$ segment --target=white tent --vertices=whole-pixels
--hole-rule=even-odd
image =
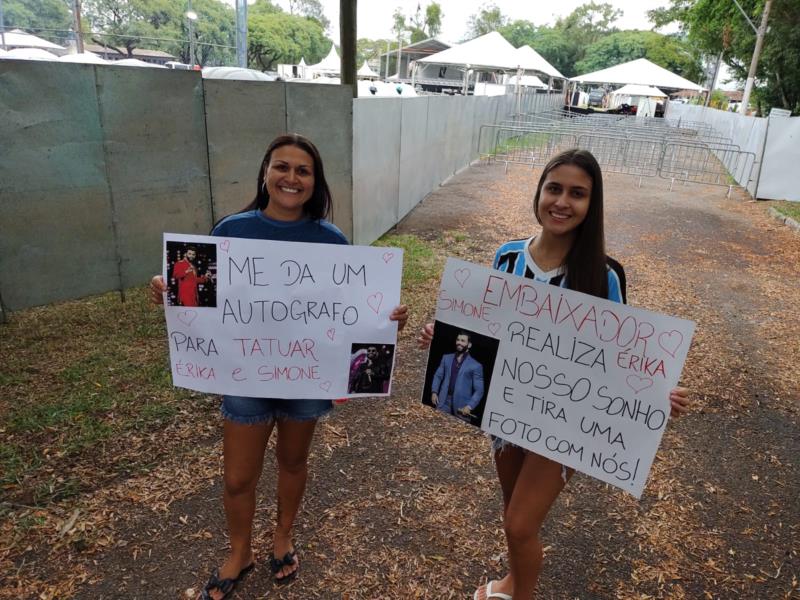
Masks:
[[[363,65],[357,72],[357,77],[370,78],[377,78],[380,76],[373,71],[368,65],[367,61],[364,61]]]
[[[68,54],[59,57],[57,61],[61,62],[77,63],[88,64],[106,64],[109,62],[90,52],[86,52],[82,53]]]
[[[524,87],[546,88],[549,86],[543,82],[540,78],[534,75],[524,75],[519,78],[519,84]],[[509,78],[507,82],[508,85],[516,85],[518,81],[518,77],[515,75]]]
[[[317,64],[308,66],[309,70],[315,73],[322,73],[339,74],[341,67],[341,62],[334,44],[332,44],[331,49],[327,56]]]
[[[133,58],[128,58],[115,61],[112,63],[115,65],[134,66],[139,67],[162,68],[166,68],[165,66],[140,60]]]
[[[255,69],[251,69],[236,67],[212,66],[214,67],[207,67],[202,69],[202,77],[205,79],[219,79],[261,81],[274,81],[275,78]]]
[[[531,70],[540,72],[552,77],[562,79],[566,78],[561,73],[532,48],[528,45],[524,45],[516,50],[518,56],[522,67],[526,70]]]
[[[53,61],[57,60],[57,56],[47,51],[40,48],[16,48],[8,51],[2,58],[5,59],[13,59],[36,60],[44,60]]]
[[[6,48],[39,48],[51,51],[57,55],[68,52],[66,48],[34,35],[25,32],[19,29],[4,32],[5,42]]]
[[[668,97],[662,91],[655,87],[629,84],[612,92],[612,95],[639,96],[659,98]]]
[[[600,84],[604,83],[620,85],[635,84],[646,86],[654,86],[659,88],[680,89],[703,91],[702,87],[651,62],[643,57],[632,61],[590,73],[576,76],[569,80],[578,83],[595,83]]]
[[[442,51],[417,60],[418,63],[446,65],[460,65],[470,69],[497,70],[516,70],[521,67],[522,60],[516,49],[498,32],[491,32],[487,34]]]

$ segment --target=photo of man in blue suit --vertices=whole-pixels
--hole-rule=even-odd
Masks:
[[[460,330],[456,338],[454,353],[444,355],[433,377],[431,389],[431,403],[439,410],[454,415],[463,420],[469,421],[473,411],[480,403],[483,397],[484,389],[484,381],[483,366],[470,355],[471,341],[471,334]]]

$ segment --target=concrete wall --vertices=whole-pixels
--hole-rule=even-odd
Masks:
[[[427,96],[412,98],[362,98],[354,100],[353,128],[354,132],[353,170],[354,184],[354,244],[370,244],[392,227],[439,185],[477,158],[480,126],[505,119],[516,107],[514,96]],[[526,99],[527,112],[540,112],[561,105],[561,94],[539,94],[539,98]]]
[[[800,178],[797,173],[797,166],[800,161],[800,117],[787,117],[771,116],[768,120],[768,128],[764,153],[764,159],[758,189],[758,198],[768,200],[783,200],[800,201]]]
[[[320,149],[334,200],[334,222],[350,237],[353,231],[352,192],[352,97],[348,87],[298,84],[202,80],[198,72],[146,69],[117,66],[0,60],[0,308],[14,310],[142,284],[161,269],[162,232],[207,234],[215,220],[244,206],[253,197],[259,167],[269,141],[281,132],[296,131],[310,137]]]

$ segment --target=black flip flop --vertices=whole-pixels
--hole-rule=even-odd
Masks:
[[[214,589],[222,593],[222,599],[226,598],[235,591],[236,586],[255,568],[255,561],[241,570],[236,578],[219,579],[219,570],[215,568],[197,600],[213,600],[211,593]]]
[[[273,556],[270,562],[270,566],[271,570],[274,575],[273,580],[279,584],[286,584],[296,579],[299,571],[299,567],[289,574],[283,577],[277,577],[277,575],[284,566],[290,566],[296,563],[296,550],[293,550],[286,553],[282,559]]]

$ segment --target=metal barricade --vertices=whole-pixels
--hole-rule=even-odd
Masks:
[[[756,157],[754,153],[742,151],[738,146],[707,144],[688,144],[671,142],[666,144],[664,150],[659,171],[660,177],[671,179],[670,190],[674,181],[698,183],[712,185],[728,186],[729,190],[739,182],[744,182],[742,187],[746,187],[753,181],[753,173]]]
[[[671,179],[670,190],[675,180],[712,185],[729,186],[729,191],[737,181],[746,187],[752,180],[756,157],[752,152],[745,152],[706,123],[669,119],[598,113],[583,114],[567,112],[560,108],[516,115],[498,125],[483,125],[479,135],[479,149],[481,158],[491,162],[514,164],[536,165],[545,163],[558,152],[573,147],[584,148],[594,154],[604,171],[638,176],[640,186],[643,177],[659,177]]]

